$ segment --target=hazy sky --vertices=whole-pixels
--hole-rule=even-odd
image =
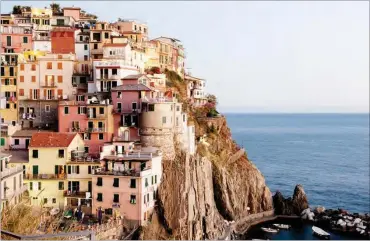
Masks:
[[[207,79],[207,92],[218,95],[220,111],[258,112],[262,111],[275,112],[369,112],[369,2],[312,2],[293,1],[285,2],[229,2],[224,1],[212,2],[134,2],[118,1],[114,2],[92,1],[55,1],[64,6],[78,6],[89,12],[96,14],[101,20],[114,21],[119,17],[137,19],[148,23],[150,37],[169,36],[181,39],[185,46],[187,55],[186,63],[192,74]],[[51,1],[12,1],[1,3],[1,12],[9,12],[14,4],[42,7],[48,5]]]

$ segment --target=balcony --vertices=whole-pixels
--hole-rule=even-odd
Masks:
[[[132,127],[136,126],[137,128],[138,124],[139,123],[131,122],[130,122],[120,121],[120,127]]]
[[[100,175],[119,176],[125,176],[136,177],[140,177],[148,175],[151,171],[152,170],[151,167],[147,167],[149,168],[144,168],[144,169],[140,171],[138,170],[122,170],[124,171],[118,170],[104,170],[104,168],[101,168],[101,170],[97,169],[96,168],[93,172],[93,175]]]
[[[66,178],[66,174],[25,174],[24,177],[25,180],[65,180]]]
[[[57,85],[54,83],[45,83],[41,85],[41,88],[57,88]]]
[[[77,127],[71,127],[73,128],[69,128],[69,132],[83,132],[83,130],[81,128]]]
[[[102,133],[106,132],[106,128],[104,127],[100,128],[86,128],[85,130],[86,132],[95,133]]]
[[[35,41],[51,41],[51,37],[49,36],[36,36],[32,39]]]
[[[17,66],[18,64],[19,63],[15,60],[16,61],[10,61],[2,60],[1,62],[1,66]]]
[[[106,117],[106,115],[104,114],[99,114],[87,113],[87,118],[92,119],[105,119]]]
[[[104,74],[97,78],[99,80],[120,80],[120,77],[117,75],[112,75]]]
[[[6,169],[1,172],[1,180],[5,179],[6,178],[15,174],[17,174],[23,172],[23,166],[16,166],[18,167],[10,168],[4,168]]]
[[[21,46],[21,43],[11,43],[11,45],[9,45],[5,42],[3,42],[2,45],[3,48],[21,48],[22,44]]]
[[[66,190],[63,192],[63,196],[66,197],[84,198],[85,198],[88,196],[85,194],[90,193],[90,199],[91,197],[91,192],[83,191],[74,191]]]
[[[17,98],[13,96],[9,97],[6,97],[6,101],[10,102],[14,102],[13,103],[17,101]]]
[[[9,191],[9,189],[5,188],[6,189],[4,193],[4,198],[5,200],[9,200],[13,198],[15,196],[17,196],[21,194],[27,190],[28,190],[28,188],[27,184],[23,184],[19,189],[15,190]]]
[[[71,152],[71,158],[69,162],[70,163],[100,163],[99,156],[94,156],[87,153],[84,152],[86,151],[81,151],[75,150]]]

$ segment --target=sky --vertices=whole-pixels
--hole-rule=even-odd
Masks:
[[[369,112],[369,2],[293,1],[280,2],[255,1],[219,1],[215,2],[175,1],[156,2],[152,1],[54,1],[62,6],[77,6],[98,16],[100,20],[114,21],[120,18],[136,19],[147,23],[149,27],[149,34],[151,38],[162,36],[174,37],[182,41],[186,49],[186,65],[192,75],[206,79],[206,92],[217,95],[220,112]],[[1,1],[1,13],[10,12],[14,4],[41,7],[49,5],[52,1]]]

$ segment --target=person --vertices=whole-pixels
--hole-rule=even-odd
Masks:
[[[97,211],[98,222],[100,226],[102,223],[102,210],[100,206]]]

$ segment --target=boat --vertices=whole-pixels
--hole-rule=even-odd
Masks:
[[[280,229],[288,229],[292,226],[285,224],[274,224],[272,225]]]
[[[326,232],[320,228],[315,226],[312,226],[312,231],[313,229],[314,234],[318,235],[319,237],[328,238],[330,237],[330,234]]]
[[[277,229],[267,228],[262,227],[261,229],[266,232],[271,233],[276,233],[280,230]]]

